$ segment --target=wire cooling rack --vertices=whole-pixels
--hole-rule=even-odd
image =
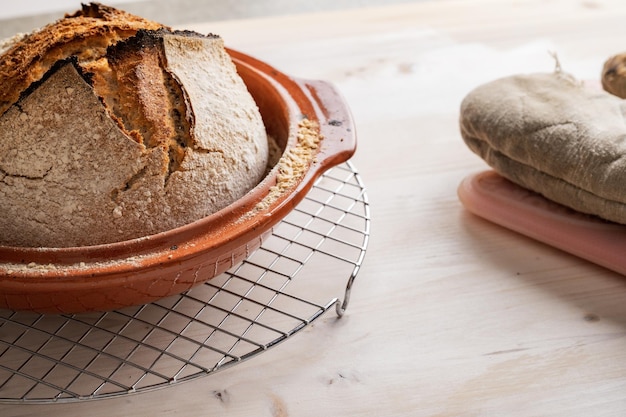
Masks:
[[[151,304],[109,312],[67,315],[48,315],[0,310],[0,403],[24,402],[33,403],[63,402],[112,397],[151,390],[208,375],[252,357],[284,341],[333,308],[340,317],[347,307],[353,282],[361,266],[369,240],[370,212],[364,185],[353,165],[349,162],[330,170],[319,179],[303,201],[277,226],[263,245],[241,264],[227,272],[181,295],[166,298]],[[343,300],[335,297],[343,292]]]

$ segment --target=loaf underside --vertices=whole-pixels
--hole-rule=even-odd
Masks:
[[[265,173],[268,157],[267,135],[258,109],[225,49],[221,37],[179,32],[139,22],[123,39],[116,39],[90,56],[70,53],[75,46],[53,56],[61,59],[44,66],[45,72],[27,77],[30,83],[16,99],[6,96],[0,101],[6,107],[0,119],[0,245],[66,247],[109,243],[154,234],[192,222],[219,210],[241,197],[258,183]]]

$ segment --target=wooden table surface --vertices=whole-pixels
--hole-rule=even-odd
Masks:
[[[626,48],[626,3],[620,0],[517,0],[438,0],[367,9],[188,25],[190,29],[221,34],[229,46],[254,56],[293,76],[331,81],[341,90],[352,110],[358,129],[359,148],[353,160],[366,183],[372,214],[371,239],[364,266],[357,279],[346,316],[339,320],[331,313],[290,340],[249,361],[207,377],[150,392],[113,399],[52,405],[0,404],[1,416],[175,416],[180,417],[219,416],[626,416],[626,278],[602,268],[474,217],[463,209],[455,193],[462,178],[487,166],[466,148],[460,136],[457,121],[460,101],[471,88],[497,77],[517,73],[554,70],[556,53],[564,70],[582,79],[597,79],[605,58]]]

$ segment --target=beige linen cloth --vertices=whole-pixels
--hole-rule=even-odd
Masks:
[[[460,126],[462,137],[471,150],[480,156],[498,173],[517,184],[541,194],[551,200],[581,212],[598,216],[611,221],[626,224],[626,101],[601,90],[587,87],[566,73],[557,71],[553,73],[518,75],[496,80],[480,86],[468,94],[462,102],[460,114]]]

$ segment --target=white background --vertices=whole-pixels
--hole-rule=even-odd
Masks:
[[[2,2],[0,9],[0,19],[4,19],[43,14],[53,12],[67,12],[80,9],[81,5],[81,0],[31,0],[27,1],[20,1]],[[111,5],[131,2],[128,0],[106,0],[106,4]],[[90,0],[82,0],[83,3],[88,3]],[[133,0],[137,2],[142,0]]]

